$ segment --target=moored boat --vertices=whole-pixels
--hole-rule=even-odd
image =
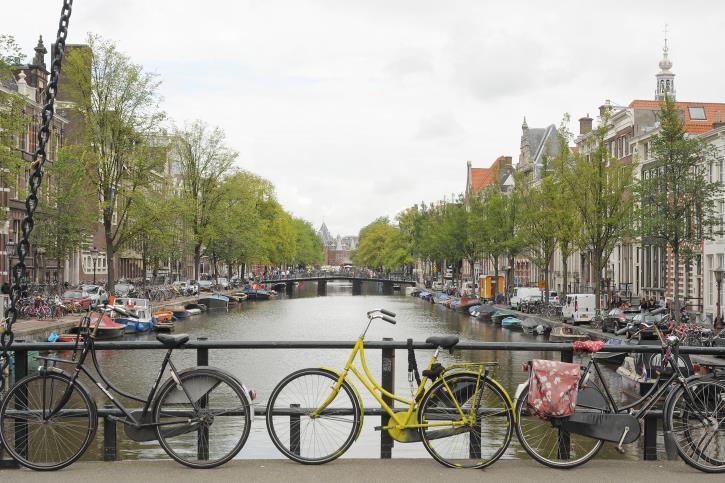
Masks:
[[[155,312],[154,311],[153,315],[157,322],[167,322],[172,321],[174,316],[172,311],[170,310],[160,310]]]
[[[170,310],[173,312],[174,318],[178,320],[181,319],[185,319],[189,317],[191,315],[187,309],[183,307],[175,307]]]
[[[104,314],[97,328],[95,336],[97,340],[118,338],[123,336],[125,332],[125,324],[114,321],[109,316]],[[61,342],[60,338],[66,336],[71,336],[75,337],[67,341],[74,342],[79,328],[76,326],[69,329],[69,334],[60,334],[57,340]],[[91,321],[90,326],[92,330],[95,326],[96,322],[100,314],[94,313],[91,314]]]
[[[506,317],[502,319],[501,326],[508,329],[512,330],[521,329],[522,321],[516,317],[510,316],[511,317]]]
[[[115,305],[129,312],[135,317],[129,317],[117,316],[114,322],[125,325],[125,333],[145,332],[153,329],[155,319],[151,312],[147,299],[133,298],[116,298]]]
[[[175,327],[173,321],[158,321],[155,325],[155,330],[158,332],[170,332],[174,331]]]
[[[491,320],[497,325],[501,325],[503,319],[507,317],[511,317],[516,315],[516,313],[512,311],[504,309],[496,310],[491,316]]]
[[[193,309],[199,309],[200,312],[203,312],[207,310],[206,306],[204,304],[194,303],[189,303],[184,305],[184,308],[188,310]]]
[[[620,365],[623,363],[627,354],[626,352],[608,352],[602,351],[594,354],[594,358],[595,358],[600,362],[611,364]],[[618,346],[625,345],[625,341],[621,339],[614,338],[607,341],[607,345]]]
[[[575,333],[572,327],[564,326],[559,326],[553,328],[549,336],[549,342],[569,342],[589,340],[589,335],[583,334]]]
[[[212,294],[198,299],[198,303],[203,304],[210,310],[221,309],[227,309],[229,304],[229,299],[227,296],[220,294]]]

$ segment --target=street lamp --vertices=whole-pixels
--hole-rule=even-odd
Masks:
[[[96,282],[96,268],[97,258],[99,251],[94,245],[90,251],[90,253],[92,258],[93,270],[93,283],[95,286]]]
[[[16,253],[16,245],[14,241],[8,240],[6,243],[5,248],[7,255],[8,263],[7,261],[7,266],[9,277],[9,283],[12,287],[12,276],[13,272],[12,259]]]
[[[721,284],[723,276],[724,271],[721,267],[713,271],[717,285],[717,306],[716,317],[714,323],[714,327],[717,328],[722,324],[721,313]]]

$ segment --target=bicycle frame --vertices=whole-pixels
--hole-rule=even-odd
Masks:
[[[461,417],[460,421],[428,423],[421,424],[415,421],[417,404],[426,392],[426,384],[429,378],[424,376],[414,395],[412,400],[405,399],[392,393],[381,387],[372,375],[367,365],[364,350],[364,337],[360,336],[357,341],[342,371],[332,370],[340,375],[331,393],[321,406],[312,412],[310,417],[314,418],[319,416],[324,410],[336,397],[346,380],[349,373],[352,372],[390,417],[393,424],[383,427],[384,430],[397,429],[412,429],[437,426],[456,427],[475,423],[476,417],[473,410],[477,401],[473,402],[470,416],[466,415],[455,397],[451,398],[455,405],[455,409]],[[395,412],[382,397],[385,396],[408,406],[404,412]],[[479,366],[478,377],[474,394],[478,395],[481,377],[485,364],[476,364]],[[429,371],[436,362],[440,349],[437,348],[428,365]],[[357,369],[354,364],[359,353],[362,367],[362,373]],[[453,396],[453,392],[444,378],[443,383],[449,394]],[[450,368],[460,368],[464,365],[457,365]]]
[[[161,366],[160,370],[146,399],[128,393],[114,386],[104,374],[97,359],[95,347],[95,335],[87,329],[78,361],[75,360],[75,347],[73,358],[69,360],[38,355],[37,359],[44,361],[43,371],[55,370],[46,366],[50,362],[75,365],[75,370],[70,376],[69,386],[54,408],[48,414],[43,416],[46,421],[61,411],[68,401],[81,373],[85,374],[106,396],[116,408],[123,413],[125,417],[109,416],[112,420],[120,421],[138,428],[178,424],[180,421],[170,421],[162,423],[149,423],[143,422],[149,412],[153,400],[167,366],[171,369],[171,377],[181,386],[195,410],[200,409],[183,384],[179,384],[178,372],[171,359],[173,348],[168,349]],[[118,400],[114,397],[113,393],[135,401],[144,403],[141,416],[137,417]],[[99,377],[97,380],[83,365],[89,352],[93,365]],[[79,324],[79,334],[82,334],[81,327],[89,329],[90,321],[89,316],[87,323],[82,320]],[[96,328],[102,318],[99,316]],[[47,397],[44,390],[43,398]]]

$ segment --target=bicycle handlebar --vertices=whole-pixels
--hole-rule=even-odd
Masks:
[[[380,312],[386,316],[393,318],[397,315],[393,312],[383,309],[379,309]]]
[[[386,316],[388,315],[383,315],[381,318],[387,322],[393,324],[394,326],[397,322],[393,318]]]

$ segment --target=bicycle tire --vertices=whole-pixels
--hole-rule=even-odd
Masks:
[[[721,407],[725,396],[725,380],[708,377],[691,380],[686,383],[688,388],[695,396],[694,400],[688,400],[687,393],[682,386],[670,394],[665,403],[665,418],[664,422],[666,433],[672,437],[680,457],[690,466],[706,473],[725,473],[725,436],[721,436],[714,446],[719,453],[715,455],[707,452],[707,448],[712,444],[712,437],[705,447],[700,447],[709,434],[718,435],[718,427],[725,417],[725,407]],[[699,414],[706,415],[709,424],[715,423],[715,431],[705,428]],[[698,414],[692,414],[695,410]],[[702,436],[697,435],[704,432]]]
[[[470,414],[474,412],[478,415],[478,424],[459,429],[452,427],[420,427],[419,431],[424,447],[435,460],[445,466],[455,468],[485,468],[499,459],[508,449],[514,430],[514,411],[509,398],[500,387],[489,379],[477,374],[476,373],[451,373],[439,379],[428,389],[421,400],[418,415],[418,423],[423,424],[431,420],[438,421],[451,415],[457,420],[461,420],[451,396],[455,397],[459,406]],[[477,387],[479,388],[475,411],[470,409]],[[446,457],[442,451],[451,451],[459,454]],[[491,424],[486,423],[488,416],[498,418]],[[498,416],[505,417],[506,425],[502,426]],[[483,399],[485,407],[480,406]],[[481,442],[486,442],[483,448]]]
[[[542,455],[540,450],[534,447],[533,438],[542,443],[552,438],[540,435],[544,430],[551,429],[557,431],[556,440],[557,445],[550,449],[558,448],[562,434],[548,421],[541,420],[536,416],[528,414],[528,395],[529,389],[527,386],[519,396],[515,406],[517,436],[523,448],[533,459],[546,466],[557,469],[569,469],[583,464],[595,457],[605,441],[576,435],[568,434],[570,451],[572,450],[571,437],[576,437],[575,447],[579,445],[579,451],[574,450],[577,453],[581,452],[582,456],[576,459],[558,460]],[[593,446],[587,449],[580,445],[587,442],[593,442]],[[526,436],[530,433],[534,433],[530,436]]]
[[[282,380],[274,389],[269,399],[266,412],[267,430],[274,444],[289,459],[304,464],[323,464],[334,460],[347,451],[359,434],[362,424],[362,410],[357,394],[348,382],[344,381],[338,394],[326,409],[330,414],[325,417],[310,418],[309,413],[322,405],[330,394],[328,390],[339,380],[338,374],[324,369],[310,368],[294,372]],[[324,433],[326,422],[342,422],[341,428],[329,433],[329,425],[322,443],[315,440],[309,448],[306,444],[313,438]],[[299,438],[292,437],[294,428],[298,428]],[[314,454],[318,449],[325,454]],[[292,421],[295,416],[299,416],[298,420]],[[303,394],[305,388],[311,390]],[[302,406],[297,409],[294,404]]]
[[[97,427],[97,410],[93,400],[85,388],[77,380],[73,385],[69,399],[64,405],[64,409],[73,410],[74,414],[66,415],[62,412],[44,422],[41,415],[53,409],[70,384],[70,379],[67,375],[58,373],[33,374],[22,379],[7,393],[0,407],[0,441],[7,452],[23,466],[36,471],[51,471],[65,468],[80,458],[94,439]],[[24,439],[18,439],[24,432],[28,436]],[[27,426],[22,428],[20,420],[24,420]],[[34,441],[42,441],[42,444],[33,446]],[[29,415],[22,417],[23,408]],[[9,408],[12,400],[14,407]],[[87,418],[83,418],[83,413],[87,414]]]
[[[154,401],[152,412],[158,441],[166,453],[173,459],[183,465],[194,468],[215,468],[227,462],[237,455],[247,441],[251,426],[251,409],[243,385],[232,376],[222,371],[208,368],[195,368],[179,373],[179,381],[183,388],[179,388],[175,380],[171,378],[165,382]],[[197,411],[192,405],[186,393],[187,391],[207,406]],[[199,424],[189,424],[188,419],[203,418]],[[202,443],[202,434],[206,434],[209,442],[205,447]],[[211,450],[219,450],[220,454],[211,459]],[[178,420],[179,424],[158,425],[160,423],[169,423]],[[208,406],[217,404],[225,406],[217,409]],[[217,417],[230,414],[217,422]],[[180,413],[184,415],[183,419],[179,420]],[[226,447],[220,448],[227,441]]]

